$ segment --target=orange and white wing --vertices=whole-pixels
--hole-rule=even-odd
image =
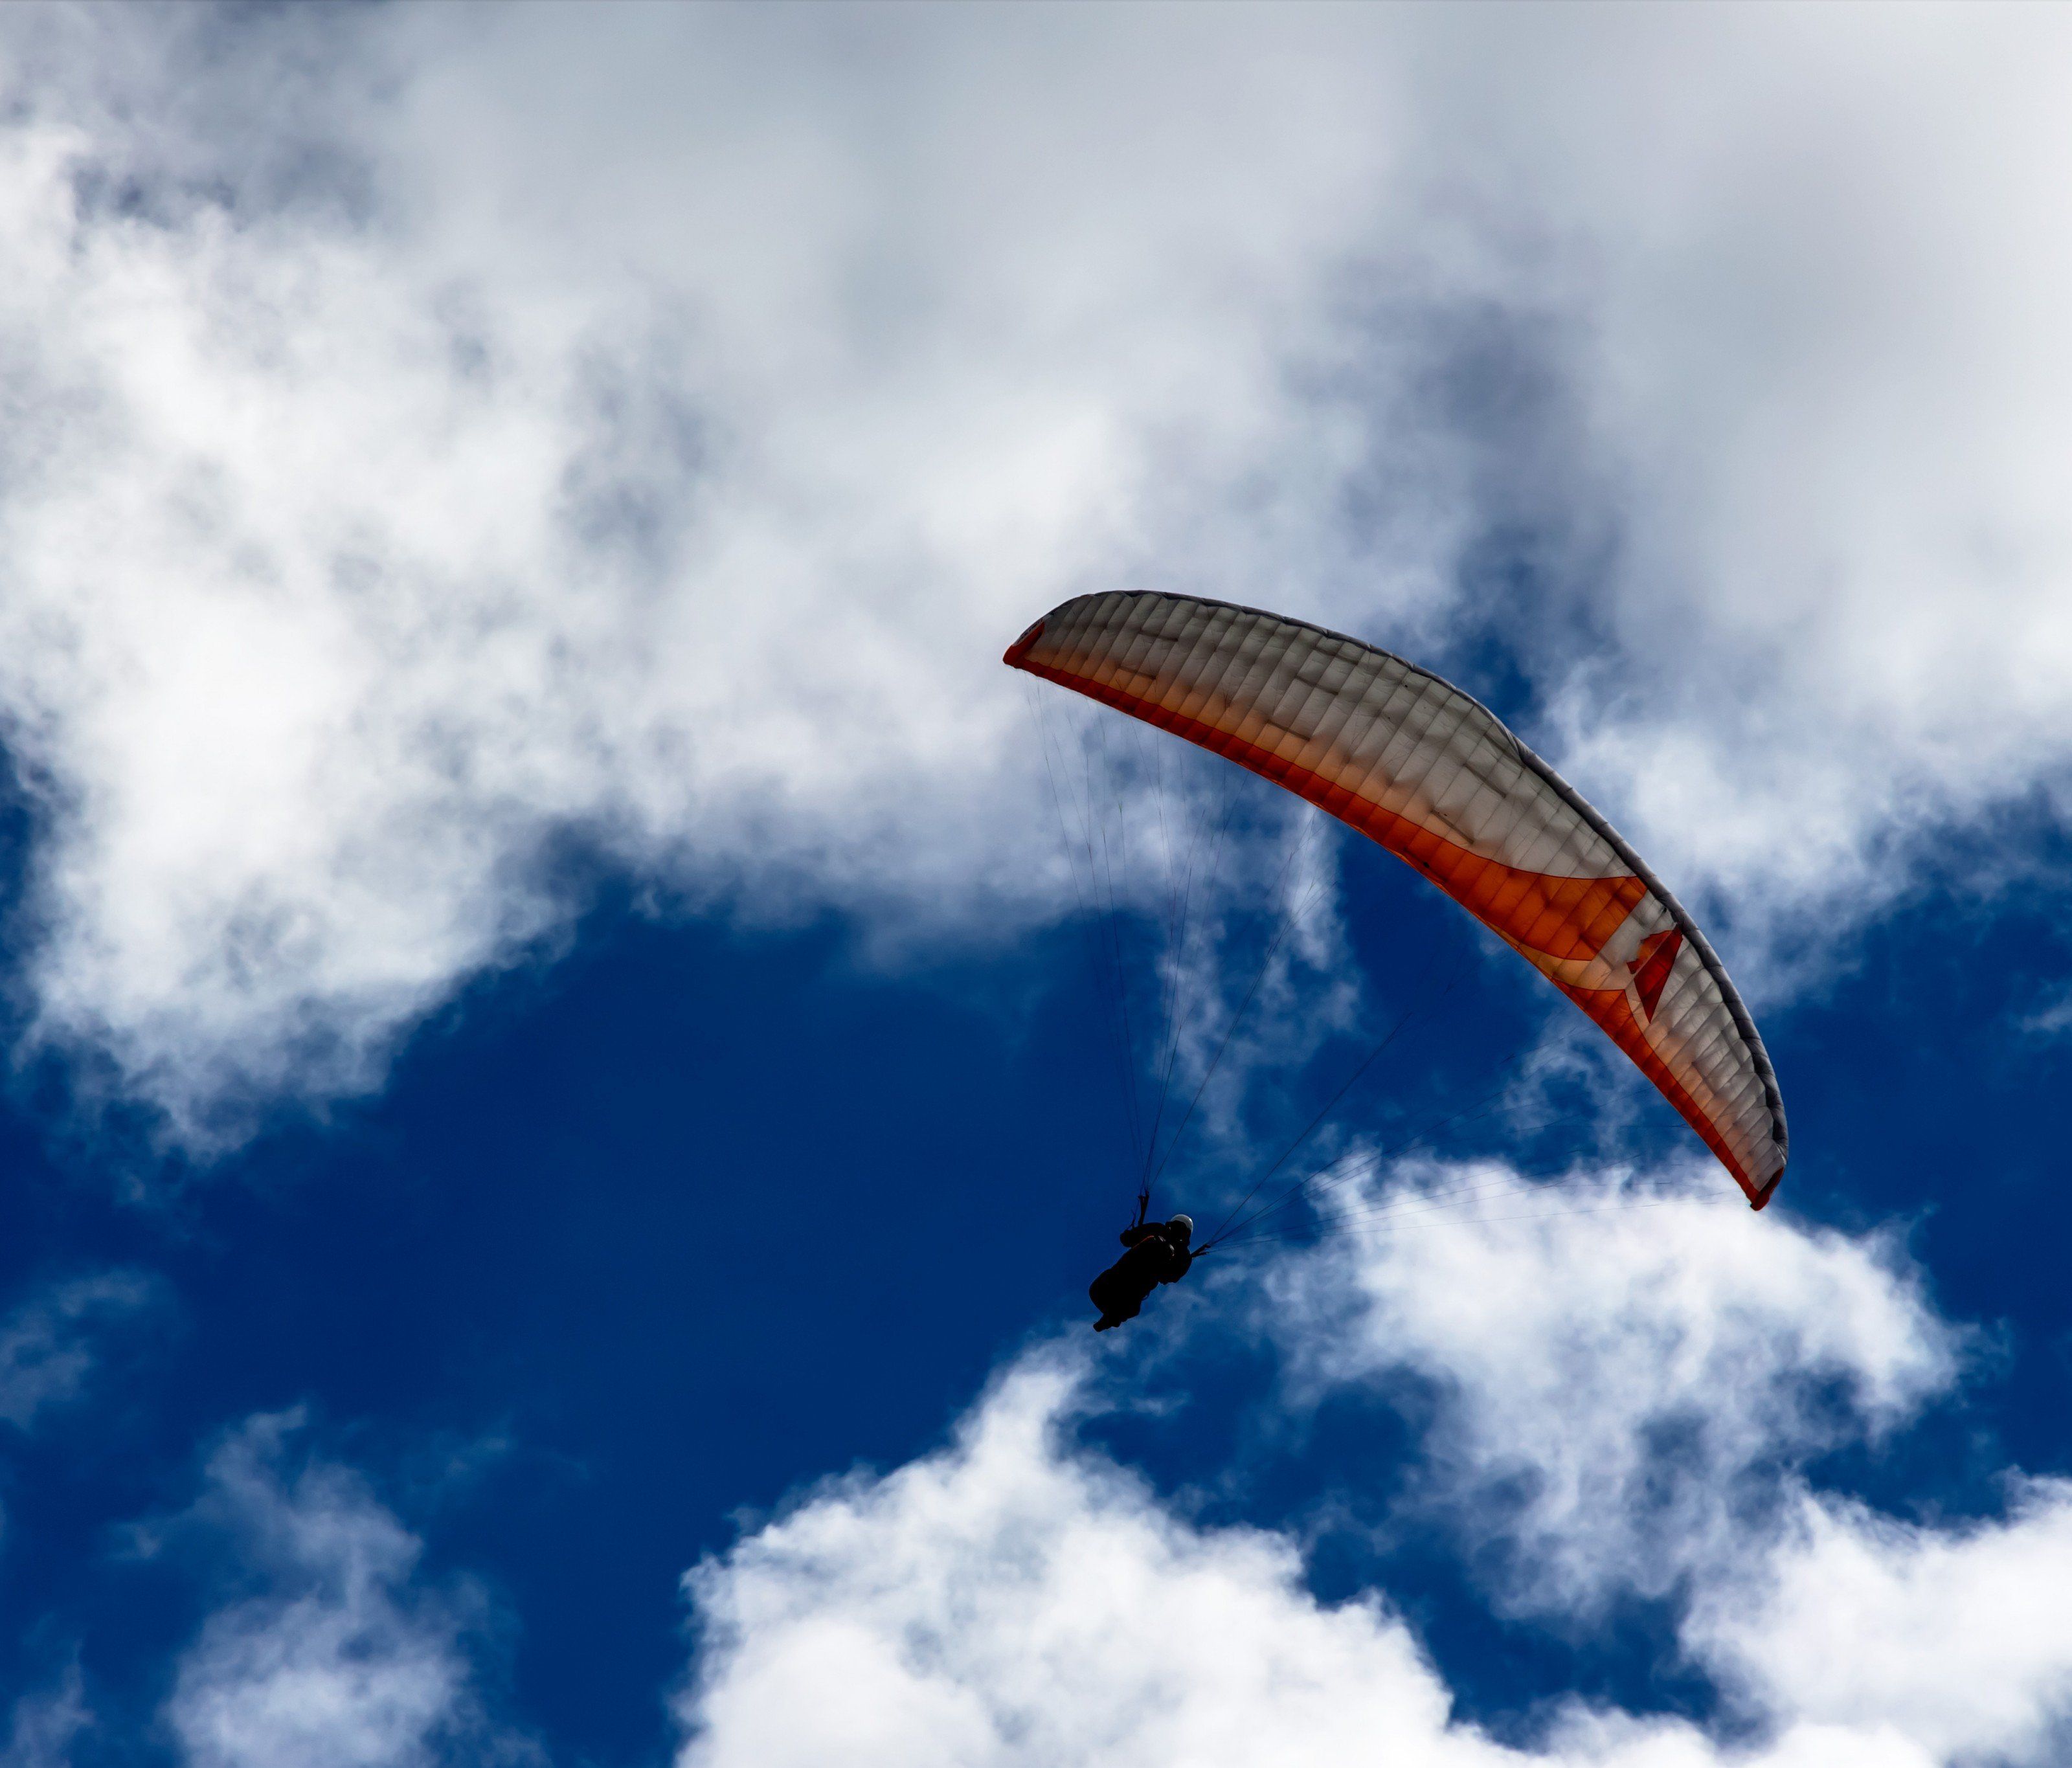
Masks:
[[[1006,652],[1005,661],[1182,737],[1295,792],[1375,841],[1426,876],[1542,971],[1612,1038],[1719,1157],[1758,1209],[1769,1200],[1787,1162],[1788,1133],[1773,1069],[1746,1009],[1712,949],[1680,905],[1604,819],[1481,704],[1440,678],[1363,642],[1271,614],[1183,596],[1116,592],[1077,598],[1044,616]]]

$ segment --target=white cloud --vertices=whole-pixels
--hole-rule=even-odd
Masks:
[[[479,1599],[422,1577],[420,1544],[351,1469],[311,1458],[292,1415],[249,1421],[211,1458],[207,1489],[192,1512],[173,1526],[205,1532],[214,1544],[215,1566],[238,1593],[215,1611],[180,1659],[164,1715],[186,1762],[206,1768],[418,1768],[446,1761],[479,1763],[532,1760],[530,1749],[484,1718],[469,1653],[480,1625]]]
[[[2006,1515],[1965,1523],[1905,1521],[1807,1484],[1807,1465],[1827,1448],[1878,1438],[1947,1386],[1963,1334],[1936,1316],[1894,1247],[1802,1229],[1784,1217],[1612,1186],[1561,1215],[1505,1175],[1478,1174],[1499,1190],[1402,1223],[1382,1249],[1292,1268],[1276,1303],[1305,1354],[1302,1378],[1369,1388],[1385,1363],[1416,1371],[1436,1384],[1427,1499],[1442,1495],[1477,1532],[1511,1535],[1508,1598],[1527,1614],[1565,1592],[1585,1602],[1612,1586],[1672,1597],[1680,1651],[1724,1695],[1720,1730],[1569,1700],[1545,1712],[1538,1737],[1503,1747],[1457,1713],[1443,1675],[1384,1596],[1322,1605],[1305,1589],[1293,1542],[1269,1532],[1202,1528],[1072,1434],[1087,1365],[1053,1347],[1024,1359],[939,1451],[885,1476],[857,1474],[819,1490],[687,1580],[704,1634],[684,1696],[682,1768],[845,1761],[968,1764],[1342,1762],[1386,1745],[1390,1759],[1444,1768],[1918,1768],[1964,1761],[2053,1762],[2072,1687],[2072,1610],[2062,1593],[2072,1494],[2056,1482],[2020,1482]],[[1494,1496],[1525,1473],[1540,1481],[1522,1507]],[[1671,1423],[1685,1446],[1657,1455],[1642,1442]]]
[[[1683,883],[1775,930],[1836,929],[1895,887],[1926,832],[2063,773],[2072,675],[2054,462],[2066,454],[2068,251],[2055,67],[2066,25],[2049,13],[1595,12],[980,13],[393,9],[276,14],[19,10],[0,21],[0,243],[10,270],[0,295],[0,713],[43,814],[27,929],[39,1035],[87,1051],[196,1147],[242,1133],[253,1102],[372,1087],[398,1035],[469,976],[553,938],[579,898],[554,863],[573,844],[672,892],[779,915],[833,902],[891,927],[1021,924],[1067,898],[1018,692],[994,659],[1032,612],[1086,585],[1148,581],[1285,606],[1434,652],[1491,629],[1517,648],[1548,709],[1536,730]],[[1462,566],[1511,546],[1540,568],[1527,594]]]
[[[1491,1765],[1512,1759],[1472,1731],[1449,1726],[1446,1695],[1406,1629],[1375,1603],[1322,1610],[1301,1590],[1297,1560],[1286,1544],[1264,1533],[1195,1531],[1164,1512],[1149,1492],[1112,1465],[1060,1448],[1058,1416],[1074,1385],[1071,1364],[1043,1355],[1010,1373],[948,1449],[882,1478],[859,1478],[831,1487],[689,1577],[705,1638],[699,1680],[682,1700],[691,1736],[680,1768],[784,1768],[838,1759],[857,1766],[899,1764],[1343,1762],[1388,1737],[1393,1759]]]
[[[1712,885],[1757,921],[1814,911],[1829,927],[1908,881],[1913,847],[1954,818],[2065,778],[2072,680],[2072,536],[2052,463],[2066,454],[2072,351],[2053,318],[2072,294],[2072,232],[2058,199],[2072,157],[2055,117],[2066,19],[1931,6],[1877,19],[1809,6],[1760,13],[1720,7],[1638,22],[1614,10],[1579,19],[1519,15],[1514,49],[1485,64],[1488,105],[1485,178],[1559,237],[1581,245],[1572,380],[1617,491],[1618,557],[1587,594],[1592,632],[1614,644],[1569,677],[1556,722],[1572,772],[1605,790],[1674,875]]]
[[[1281,1261],[1268,1280],[1265,1322],[1284,1338],[1300,1384],[1313,1392],[1416,1377],[1434,1395],[1430,1488],[1479,1537],[1497,1530],[1515,1543],[1503,1597],[1545,1611],[1587,1614],[1611,1591],[1668,1594],[1689,1576],[1736,1564],[1751,1527],[1774,1527],[1781,1474],[1841,1443],[1888,1430],[1955,1381],[1966,1341],[1934,1312],[1894,1240],[1788,1226],[1778,1213],[1753,1213],[1708,1174],[1684,1175],[1676,1186],[1577,1175],[1556,1186],[1528,1185],[1499,1163],[1420,1166],[1335,1204],[1342,1226],[1313,1254]]]
[[[1390,1760],[1441,1768],[1700,1768],[1862,1764],[1908,1768],[1928,1758],[1835,1729],[1805,1729],[1764,1749],[1725,1749],[1684,1722],[1571,1708],[1556,1715],[1540,1748],[1508,1748],[1453,1713],[1451,1693],[1402,1618],[1379,1597],[1322,1606],[1305,1590],[1293,1544],[1265,1532],[1200,1529],[1175,1516],[1124,1470],[1064,1442],[1074,1366],[1046,1352],[1013,1370],[946,1449],[882,1478],[857,1477],[827,1488],[687,1580],[703,1628],[700,1663],[679,1708],[687,1733],[679,1768],[780,1768],[825,1762],[1007,1768],[1014,1764],[1342,1764],[1385,1748]]]
[[[1802,1498],[1786,1536],[1745,1589],[1701,1603],[1692,1630],[1694,1643],[1747,1700],[1840,1727],[1867,1730],[1882,1725],[1913,1738],[1931,1759],[2062,1760],[2072,1733],[2072,1484],[2054,1480],[2017,1482],[2004,1519],[1933,1527],[1897,1519],[1848,1501]]]
[[[753,874],[756,902],[925,898],[953,917],[1054,895],[1017,690],[996,659],[1029,615],[1166,528],[1138,495],[1170,436],[1203,486],[1284,449],[1264,494],[1308,496],[1313,454],[1279,376],[1318,253],[1359,180],[1320,115],[1278,144],[1304,196],[1240,235],[1217,217],[1256,200],[1254,152],[1205,140],[1174,93],[1176,141],[1113,110],[1157,52],[1147,35],[1120,61],[1017,25],[1055,77],[1039,91],[988,29],[870,23],[892,91],[856,90],[836,44],[742,14],[627,13],[604,39],[574,13],[369,19],[368,54],[402,64],[389,99],[347,58],[328,110],[379,205],[379,224],[349,224],[325,204],[263,200],[271,175],[154,132],[177,107],[161,84],[96,108],[102,21],[7,135],[0,353],[19,423],[7,498],[5,700],[46,812],[35,970],[46,1035],[108,1049],[121,1078],[203,1143],[242,1092],[352,1091],[376,1078],[389,1038],[465,975],[554,928],[567,906],[541,875],[555,842],[586,840],[668,885],[700,891]],[[265,77],[304,27],[295,16],[216,29],[209,50]],[[1170,178],[1174,199],[1143,210],[1129,187]],[[197,200],[198,158],[233,195]],[[1001,101],[974,115],[968,76]],[[187,66],[176,20],[163,62]]]

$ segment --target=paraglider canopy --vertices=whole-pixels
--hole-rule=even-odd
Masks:
[[[1003,660],[1210,750],[1316,804],[1410,864],[1536,966],[1603,1030],[1697,1132],[1758,1209],[1770,1199],[1787,1162],[1788,1129],[1770,1061],[1741,999],[1703,933],[1635,853],[1585,800],[1478,701],[1435,675],[1353,638],[1260,611],[1164,594],[1109,592],[1067,601],[1028,629]]]

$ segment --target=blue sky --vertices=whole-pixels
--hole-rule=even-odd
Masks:
[[[1884,1768],[2062,1761],[2072,1728],[2072,1310],[2061,1277],[2072,661],[2062,22],[2042,10],[137,8],[22,6],[0,25],[0,688],[9,1082],[0,1112],[0,1765],[248,1765],[1423,1762],[1441,1768]],[[1352,631],[1439,668],[1492,705],[1606,811],[1708,927],[1763,1027],[1793,1121],[1793,1168],[1759,1216],[1581,1018],[1391,858],[1272,793],[1028,697],[999,652],[1055,601],[1116,585],[1223,596]],[[1329,1126],[1325,1149],[1372,1159],[1342,1222],[1223,1262],[1098,1341],[1083,1297],[1127,1211],[1133,1169],[1086,935],[1116,940],[1145,1042],[1177,1018],[1176,1090],[1190,1092],[1291,901],[1301,906],[1161,1194],[1209,1223],[1420,989],[1453,983]],[[1118,837],[1116,905],[1090,929],[1052,818],[1046,732]],[[1161,931],[1168,859],[1235,806],[1186,941]]]

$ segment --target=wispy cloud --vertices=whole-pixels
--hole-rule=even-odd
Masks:
[[[81,1400],[108,1355],[112,1342],[147,1314],[162,1314],[169,1299],[161,1283],[142,1273],[117,1271],[100,1273],[51,1283],[33,1291],[0,1321],[0,1421],[21,1429],[31,1429],[46,1412]]]
[[[2037,1004],[2016,1021],[2016,1030],[2026,1036],[2041,1040],[2055,1040],[2072,1031],[2072,985],[2048,992]]]
[[[179,1659],[164,1717],[184,1760],[196,1768],[428,1768],[439,1763],[534,1762],[532,1745],[489,1721],[482,1706],[473,1654],[485,1619],[479,1597],[464,1587],[426,1578],[421,1568],[421,1544],[352,1469],[317,1457],[293,1415],[253,1419],[232,1435],[210,1459],[206,1489],[193,1509],[158,1532],[208,1546],[208,1567],[228,1593]]]
[[[5,1749],[0,1750],[0,1762],[7,1768],[66,1768],[75,1759],[74,1745],[91,1723],[83,1694],[82,1680],[76,1663],[51,1688],[18,1700],[14,1706]]]

